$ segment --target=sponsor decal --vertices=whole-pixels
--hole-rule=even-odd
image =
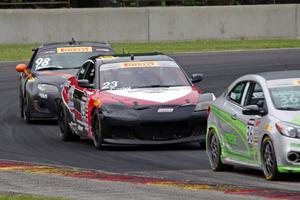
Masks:
[[[174,108],[160,108],[156,111],[159,113],[170,113],[174,111]]]
[[[264,130],[269,132],[272,131],[272,126],[268,124],[266,126],[265,124]]]
[[[83,131],[83,127],[80,125],[77,126],[77,127],[79,131]]]
[[[296,80],[292,82],[294,83],[292,84],[296,85],[300,85],[300,80]]]
[[[158,63],[154,61],[145,61],[143,62],[128,62],[120,63],[120,66],[123,68],[134,68],[149,67],[153,67],[158,66]]]
[[[63,47],[61,48],[57,48],[57,53],[73,53],[88,52],[92,52],[92,47]]]
[[[96,99],[95,101],[94,99],[94,105],[97,109],[98,108],[101,102],[100,99]]]

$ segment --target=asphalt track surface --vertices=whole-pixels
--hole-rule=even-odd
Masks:
[[[266,181],[263,177],[262,172],[243,168],[236,168],[234,172],[213,172],[209,169],[208,160],[205,151],[199,147],[197,143],[166,146],[109,146],[103,151],[99,151],[94,148],[92,142],[87,140],[83,140],[75,142],[62,142],[59,137],[59,131],[58,126],[54,123],[37,123],[28,125],[19,117],[18,94],[18,83],[17,79],[18,75],[15,71],[15,63],[0,63],[0,159],[23,161],[55,165],[69,166],[135,175],[142,175],[154,177],[164,177],[170,179],[201,181],[207,183],[225,183],[246,186],[299,191],[300,176],[295,175],[286,177],[280,182],[272,182]],[[288,50],[246,51],[211,53],[179,54],[173,56],[184,68],[188,74],[197,73],[203,73],[205,78],[198,86],[206,92],[213,92],[218,95],[236,78],[244,74],[287,69],[300,69],[300,49]]]

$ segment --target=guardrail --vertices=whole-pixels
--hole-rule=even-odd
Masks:
[[[73,36],[77,40],[91,40],[113,42],[134,42],[188,40],[211,39],[247,39],[270,38],[299,38],[300,34],[300,5],[294,4],[288,5],[243,6],[223,6],[201,7],[161,7],[139,8],[105,8],[83,9],[47,9],[14,10],[10,9],[6,10],[0,9],[0,43],[38,43],[62,41],[69,41]]]

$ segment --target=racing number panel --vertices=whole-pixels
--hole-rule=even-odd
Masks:
[[[75,89],[73,95],[74,106],[75,110],[79,112],[80,114],[81,110],[81,103],[83,95],[84,94],[83,91],[79,90],[76,88]]]

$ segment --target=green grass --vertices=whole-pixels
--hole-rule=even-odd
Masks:
[[[53,198],[40,196],[30,195],[17,194],[11,193],[7,193],[9,194],[0,194],[0,200],[67,200],[64,198]]]
[[[202,40],[196,41],[174,42],[166,42],[144,43],[114,43],[112,44],[115,49],[118,53],[122,53],[124,48],[125,53],[159,52],[167,53],[190,52],[216,51],[233,50],[265,49],[274,48],[300,48],[300,40],[294,39],[273,39],[271,40]],[[39,45],[37,44],[27,44],[21,45],[12,44],[8,45],[0,45],[0,61],[28,60],[32,54],[31,50]]]

